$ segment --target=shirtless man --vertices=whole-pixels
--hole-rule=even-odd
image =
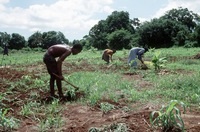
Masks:
[[[113,49],[114,50],[109,49],[105,49],[102,55],[102,60],[106,61],[108,65],[110,62],[111,60],[112,62],[112,55],[117,51]]]
[[[55,80],[58,90],[59,97],[63,98],[62,85],[61,80],[64,80],[64,78],[62,74],[62,63],[65,59],[67,57],[72,54],[73,55],[75,55],[81,52],[82,50],[82,46],[80,44],[76,44],[71,47],[67,45],[61,44],[56,44],[58,45],[54,45],[50,47],[49,47],[43,58],[44,63],[46,64],[47,70],[50,75],[50,92],[51,96],[55,97],[55,93],[54,86]],[[58,77],[57,78],[54,74],[58,75]]]

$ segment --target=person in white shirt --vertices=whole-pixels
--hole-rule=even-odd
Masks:
[[[145,48],[136,47],[132,48],[129,52],[128,63],[131,67],[136,67],[137,66],[137,62],[136,59],[139,59],[143,65],[144,63],[144,62],[142,58],[142,57],[144,54],[144,53],[148,51],[148,48]]]

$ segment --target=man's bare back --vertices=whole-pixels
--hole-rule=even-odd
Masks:
[[[47,52],[51,55],[56,58],[57,57],[59,57],[63,55],[63,54],[67,54],[70,55],[71,53],[71,47],[67,46],[69,45],[65,45],[57,44],[59,45],[54,45],[49,48]]]

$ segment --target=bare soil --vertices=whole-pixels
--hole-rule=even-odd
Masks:
[[[158,110],[159,106],[155,106],[152,104],[144,104],[137,102],[131,104],[132,110],[127,111],[123,110],[129,105],[124,97],[116,103],[116,102],[110,100],[106,100],[102,99],[95,107],[92,107],[76,102],[77,99],[84,96],[84,93],[78,92],[75,100],[74,98],[73,103],[61,103],[65,109],[62,113],[65,124],[56,131],[69,132],[87,132],[91,127],[101,128],[107,126],[111,126],[112,124],[123,123],[127,126],[130,132],[161,132],[161,129],[155,129],[151,128],[149,120],[150,113],[154,110]],[[38,122],[30,118],[21,116],[19,112],[21,108],[24,104],[31,92],[36,91],[40,94],[41,100],[47,102],[52,100],[49,97],[49,93],[40,90],[36,87],[35,89],[25,90],[21,90],[17,88],[12,89],[14,94],[7,95],[7,98],[12,100],[11,102],[7,100],[3,100],[3,104],[7,107],[13,109],[9,113],[9,115],[21,120],[20,125],[18,129],[13,131],[22,132],[33,132],[37,131],[37,126],[36,128]],[[46,72],[45,66],[41,63],[39,64],[22,67],[21,70],[11,67],[1,67],[0,72],[0,93],[4,93],[10,85],[6,82],[18,82],[22,76],[27,75],[34,77],[39,77],[39,73]],[[200,132],[200,113],[199,109],[195,108],[191,108],[190,110],[187,110],[186,114],[182,115],[185,124],[186,132]],[[64,74],[69,74],[73,72],[82,71],[95,71],[97,67],[91,66],[87,61],[83,61],[80,65],[75,65],[68,63],[64,63],[64,69],[68,68],[70,70],[63,70]],[[152,85],[152,84],[144,80],[142,76],[137,74],[131,73],[122,74],[123,79],[127,79],[131,81],[133,79],[138,81],[138,87],[147,88]],[[108,102],[114,105],[115,109],[112,110],[107,113],[103,113],[100,109],[99,104],[102,102]],[[108,65],[99,65],[97,70],[110,70],[113,72],[119,69],[119,67],[113,66],[109,67]],[[161,71],[160,75],[161,74],[174,74],[174,72],[166,71]],[[176,72],[183,74],[189,74],[177,70]],[[69,97],[66,101],[72,101]],[[22,100],[22,102],[15,103],[20,100]],[[48,131],[53,131],[52,129]]]

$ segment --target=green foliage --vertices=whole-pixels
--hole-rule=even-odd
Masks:
[[[126,48],[124,49],[129,49],[131,48],[130,43],[132,37],[131,33],[127,30],[121,29],[122,30],[117,30],[108,35],[108,47],[115,49],[122,50],[120,49]]]
[[[42,47],[43,46],[43,42],[42,33],[38,32],[35,32],[35,33],[31,35],[28,39],[28,46],[31,48]]]
[[[21,109],[20,113],[22,116],[29,117],[32,115],[34,115],[34,114],[39,112],[39,109],[41,104],[35,101],[31,101],[29,102],[28,102],[22,106],[21,105]]]
[[[70,89],[66,92],[66,96],[71,100],[74,100],[76,97],[75,89],[73,88],[71,89]]]
[[[194,93],[191,97],[191,102],[197,104],[200,102],[200,95],[199,95],[195,93],[195,95]],[[200,104],[199,103],[199,105],[200,105]]]
[[[164,15],[157,19],[158,18],[153,19],[149,22],[146,22],[140,26],[140,28],[135,32],[138,33],[141,38],[137,37],[140,40],[136,40],[140,43],[140,45],[144,43],[149,45],[147,46],[151,47],[160,48],[165,48],[175,46],[184,46],[186,41],[188,41],[188,40],[192,42],[198,41],[197,36],[199,36],[198,33],[191,33],[195,30],[198,32],[196,28],[200,20],[200,19],[199,15],[194,13],[186,8],[181,8],[180,6],[180,8],[167,11]]]
[[[25,90],[37,87],[38,89],[41,88],[45,87],[47,84],[48,83],[43,80],[38,78],[33,78],[32,76],[28,75],[23,75],[21,78],[21,80],[15,83],[11,82],[9,83],[11,84],[10,89],[16,88],[17,87],[23,89],[21,90]]]
[[[162,17],[162,18],[171,20],[179,22],[184,25],[188,27],[187,28],[191,31],[193,31],[200,20],[200,18],[198,14],[194,13],[192,12],[194,11],[190,11],[186,8],[179,7],[178,9],[172,9],[166,12],[167,13],[163,16]]]
[[[184,45],[184,48],[190,48],[197,47],[198,46],[198,42],[196,41],[186,41]]]
[[[161,90],[160,93],[163,97],[167,98],[171,98],[179,100],[184,100],[184,101],[189,103],[190,104],[198,104],[198,102],[200,99],[200,95],[199,84],[200,86],[199,77],[200,75],[198,74],[192,76],[190,75],[187,76],[183,75],[171,75],[164,77],[158,80],[157,78],[157,88]]]
[[[89,51],[93,51],[91,52],[96,53],[98,51],[97,48],[95,48],[91,46],[89,50]]]
[[[51,117],[53,116],[48,116],[47,118],[41,121],[40,122],[39,126],[38,127],[39,131],[44,132],[44,131],[48,131],[54,129],[62,127],[62,126],[64,123],[63,118],[62,120],[61,116],[55,116]]]
[[[51,129],[60,128],[63,124],[64,122],[62,118],[60,113],[62,109],[59,105],[60,105],[59,102],[59,100],[58,99],[54,99],[50,105],[45,106],[45,112],[46,116],[45,117],[47,118],[39,120],[40,121],[38,127],[39,131],[47,131]]]
[[[102,102],[101,104],[100,102],[100,108],[102,112],[103,110],[103,113],[106,113],[115,108],[115,106],[111,104],[106,102]]]
[[[88,130],[88,132],[128,132],[129,130],[126,124],[124,123],[114,123],[112,124],[111,124],[107,126],[103,126],[103,128],[97,128],[93,127]]]
[[[196,39],[197,42],[199,47],[200,43],[200,27],[199,23],[195,29],[195,31],[193,35],[195,41]]]
[[[27,103],[27,104],[22,106],[20,113],[21,115],[29,117],[28,116],[34,113],[33,112],[32,110],[31,112],[32,104],[32,103]]]
[[[35,78],[34,82],[33,79],[32,79],[34,87],[41,88],[45,87],[47,85],[44,80],[37,78]]]
[[[25,48],[26,41],[24,37],[17,33],[13,33],[11,36],[11,38],[9,42],[9,47],[10,49],[14,49],[18,50],[23,48],[24,46]]]
[[[22,88],[20,89],[27,88],[32,88],[30,86],[33,84],[31,76],[27,75],[25,75],[21,77],[21,81],[15,82],[17,83],[12,83],[11,81],[11,85],[12,84],[10,88],[11,89],[18,87]]]
[[[126,48],[130,48],[130,46],[129,44],[132,38],[131,35],[135,32],[130,20],[128,12],[120,11],[122,12],[115,11],[114,12],[105,19],[107,20],[100,20],[97,25],[94,25],[91,29],[89,33],[90,38],[89,36],[87,39],[89,40],[93,47],[100,49],[104,49],[108,47],[118,49]]]
[[[4,45],[8,45],[9,42],[11,38],[10,34],[9,34],[5,32],[0,32],[0,47],[3,48],[4,48]],[[0,49],[0,51],[1,51],[1,50]]]
[[[117,101],[120,96],[121,95],[115,95],[116,90],[121,91],[122,91],[122,94],[127,94],[127,96],[131,98],[135,98],[136,97],[132,97],[132,93],[128,91],[130,91],[132,87],[131,88],[131,83],[125,80],[121,82],[119,80],[120,76],[117,74],[109,74],[110,71],[106,71],[109,73],[96,72],[78,72],[71,74],[69,78],[66,79],[70,81],[69,82],[76,84],[76,86],[80,87],[80,90],[85,92],[84,93],[86,94],[84,98],[85,101],[92,106],[96,105],[100,99],[101,100],[102,98],[111,99]],[[136,96],[138,92],[136,90],[132,89],[135,93]]]
[[[5,98],[5,94],[4,93],[0,93],[0,108],[2,108],[5,104],[4,105],[3,100],[7,99]]]
[[[155,52],[153,58],[152,56],[152,60],[151,60],[155,69],[155,71],[159,71],[163,66],[164,68],[164,64],[167,62],[166,57],[160,57],[160,52]]]
[[[42,48],[46,49],[51,46],[57,44],[61,44],[70,42],[68,40],[68,38],[67,40],[62,32],[51,31],[47,31],[49,32],[44,32],[42,35],[42,39],[43,43],[42,44]]]
[[[184,108],[184,113],[185,111],[185,107],[184,103],[176,100],[171,100],[169,104],[165,107],[163,107],[159,110],[161,111],[153,111],[150,115],[150,122],[153,127],[163,127],[161,128],[165,131],[169,131],[174,128],[178,128],[182,130],[183,132],[184,130],[184,123],[181,117],[181,113],[178,107],[175,106],[180,105]]]
[[[79,89],[85,93],[85,97],[75,101],[80,101],[83,105],[88,104],[92,106],[95,106],[104,99],[112,100],[116,102],[122,99],[127,102],[128,106],[130,102],[143,103],[151,103],[155,101],[160,105],[166,101],[172,99],[181,100],[188,103],[188,105],[199,105],[200,97],[200,92],[199,88],[200,84],[199,79],[200,78],[198,65],[200,60],[184,60],[184,58],[173,63],[169,61],[166,68],[167,74],[162,75],[155,74],[153,70],[139,70],[133,69],[133,71],[126,67],[127,63],[126,61],[128,50],[124,49],[120,51],[117,51],[114,57],[114,62],[110,65],[104,65],[104,62],[101,62],[101,55],[102,51],[95,50],[95,52],[91,51],[84,51],[81,56],[70,56],[63,64],[63,73],[68,81],[81,88]],[[62,126],[64,121],[62,115],[60,114],[62,109],[67,110],[64,104],[60,105],[57,100],[44,104],[40,102],[42,93],[48,93],[47,90],[49,90],[48,83],[49,77],[47,72],[43,71],[42,57],[44,53],[40,52],[21,53],[18,51],[11,56],[9,56],[5,59],[13,61],[18,58],[17,63],[10,63],[12,68],[18,70],[23,70],[19,73],[24,74],[24,70],[33,71],[23,76],[17,81],[9,81],[14,78],[5,78],[2,76],[1,81],[7,85],[1,89],[4,93],[0,94],[0,108],[5,108],[8,102],[14,102],[14,105],[18,105],[22,108],[17,114],[28,118],[38,123],[38,131],[59,131]],[[186,55],[191,56],[199,52],[199,48],[164,48],[162,49],[156,49],[156,52],[161,53],[158,58],[165,56],[169,57],[174,56],[180,57]],[[101,103],[101,110],[106,113],[113,109],[114,105],[107,103]],[[104,130],[115,130],[128,131],[125,126],[122,125],[115,129],[106,126]],[[70,94],[75,95],[72,87],[63,82],[63,91],[72,90]],[[28,94],[24,100],[19,100],[21,96],[21,92]],[[126,106],[122,110],[125,112],[132,110],[132,104],[129,110]],[[152,57],[151,53],[146,53],[145,58],[149,59]],[[11,99],[10,98],[13,94],[18,96]],[[166,113],[167,110],[164,110],[160,113]],[[70,71],[70,73],[66,75],[66,71]],[[36,76],[32,76],[32,73],[36,73]],[[75,68],[77,72],[72,72]],[[37,103],[31,100],[37,100]],[[32,62],[27,61],[28,58]],[[73,65],[68,66],[69,63]],[[10,112],[9,115],[14,113]],[[129,74],[125,74],[123,73],[131,73]],[[10,89],[11,86],[14,89]],[[176,110],[172,111],[176,113]],[[6,104],[2,103],[6,102]]]
[[[59,108],[59,99],[54,99],[51,104],[51,105],[48,106],[46,110],[47,110],[47,113],[52,114],[56,114],[60,112],[61,110],[61,108]]]
[[[4,60],[2,61],[2,65],[26,65],[35,64],[39,62],[41,62],[42,58],[44,54],[44,52],[38,51],[37,52],[32,50],[30,51],[20,50],[16,50],[14,49],[9,51],[9,56],[4,56]],[[33,70],[37,70],[35,69],[37,68],[33,69]]]
[[[5,115],[8,113],[8,109],[0,109],[0,127],[4,128],[3,129],[2,131],[8,131],[12,130],[12,129],[17,127],[18,126],[17,122],[18,120],[17,119],[12,117],[10,118]]]

